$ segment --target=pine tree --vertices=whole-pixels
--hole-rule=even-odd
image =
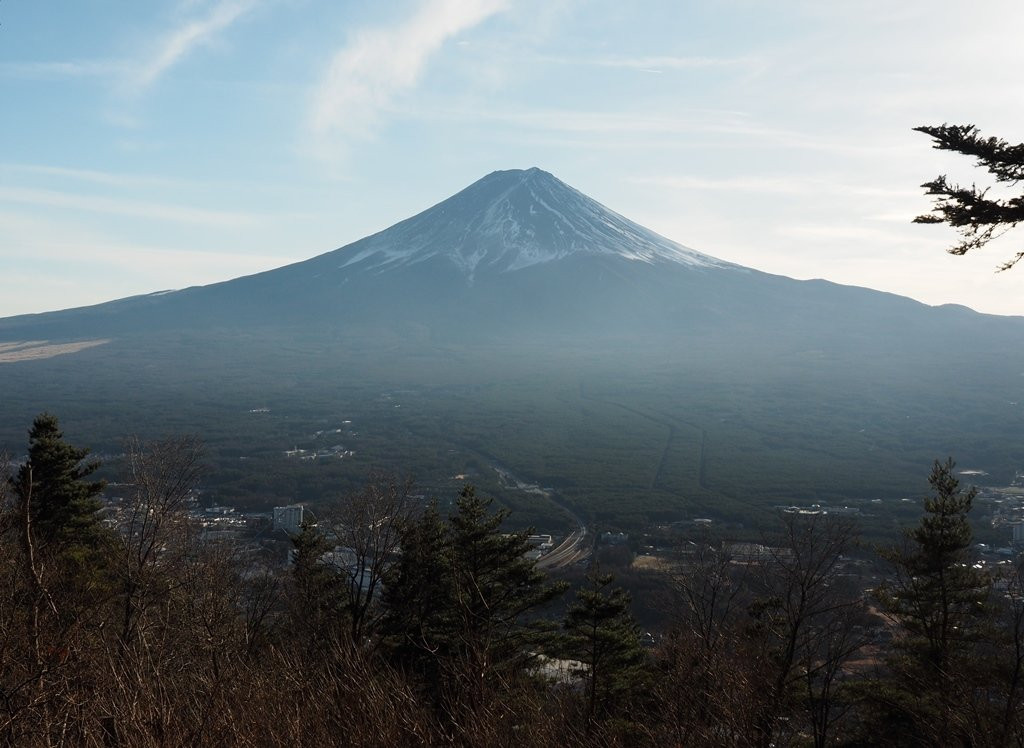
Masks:
[[[928,195],[936,196],[933,212],[913,219],[918,223],[945,223],[959,230],[963,238],[961,242],[948,250],[951,254],[961,255],[981,246],[1024,221],[1024,195],[1018,195],[1005,199],[993,199],[988,196],[989,188],[979,190],[977,186],[966,187],[949,183],[945,174],[922,185]],[[994,137],[984,138],[974,125],[944,125],[938,126],[922,126],[913,129],[933,137],[935,149],[957,152],[975,158],[978,166],[986,167],[997,183],[1016,185],[1024,178],[1024,144],[1011,145],[1005,141]],[[1024,257],[1023,250],[1001,266],[1000,270],[1009,269]]]
[[[610,713],[614,705],[622,705],[624,698],[639,681],[645,657],[640,641],[638,628],[630,612],[630,597],[624,590],[612,587],[613,576],[593,569],[587,574],[586,585],[577,592],[576,600],[569,608],[564,624],[568,639],[568,653],[584,664],[583,673],[586,685],[585,717],[588,724]]]
[[[56,416],[45,413],[37,416],[29,433],[28,459],[11,481],[16,496],[28,510],[34,539],[43,547],[74,554],[76,550],[95,549],[103,536],[97,514],[101,506],[97,498],[104,488],[104,482],[86,480],[100,467],[97,461],[83,462],[89,453],[88,449],[75,447],[65,442]]]
[[[343,579],[339,573],[324,562],[323,556],[331,550],[331,545],[314,524],[306,522],[302,526],[301,531],[291,537],[293,546],[291,575],[293,584],[293,595],[291,608],[292,628],[305,638],[309,652],[323,651],[324,645],[335,642],[345,623],[342,596]]]
[[[972,533],[968,518],[977,491],[973,488],[963,490],[953,472],[955,463],[950,459],[943,463],[936,461],[929,479],[933,495],[924,500],[924,513],[918,526],[908,533],[909,547],[887,556],[897,567],[896,588],[886,607],[909,635],[904,647],[911,649],[922,665],[937,672],[948,671],[960,647],[982,635],[987,617],[985,604],[990,586],[989,577],[972,566],[970,552]]]
[[[957,694],[969,694],[972,674],[977,670],[976,645],[988,637],[992,614],[988,605],[991,577],[973,566],[970,551],[972,533],[968,520],[977,489],[962,489],[954,473],[955,463],[950,459],[944,462],[936,461],[929,479],[933,494],[924,500],[924,513],[918,526],[907,533],[903,547],[883,554],[893,565],[896,578],[879,591],[879,600],[886,613],[898,623],[903,633],[896,641],[896,656],[892,663],[895,681],[889,708],[895,704],[924,735],[939,735],[954,741],[957,734],[969,743],[973,717],[965,716],[966,700]]]
[[[401,556],[392,568],[386,584],[384,625],[390,652],[397,665],[418,675],[449,723],[466,725],[485,711],[492,696],[527,671],[528,664],[550,636],[532,614],[564,591],[564,585],[547,583],[545,577],[525,555],[529,548],[526,532],[504,533],[500,528],[508,513],[490,511],[491,500],[478,497],[470,485],[461,492],[454,512],[443,523],[432,504],[418,521],[411,523],[401,541]]]
[[[453,596],[451,572],[445,524],[439,514],[436,502],[431,502],[421,516],[409,523],[403,531],[400,543],[401,552],[397,561],[390,567],[386,578],[383,598],[385,613],[382,624],[387,650],[395,664],[407,671],[413,672],[423,679],[429,693],[436,695],[439,687],[439,662],[451,656],[449,649]]]
[[[501,526],[509,514],[504,510],[490,513],[491,500],[478,497],[472,486],[466,486],[460,494],[455,512],[449,519],[449,539],[457,634],[466,647],[465,652],[482,678],[489,673],[521,666],[530,654],[528,645],[537,641],[538,628],[526,621],[525,616],[563,593],[565,585],[546,583],[546,576],[525,556],[530,549],[527,532],[502,533]]]

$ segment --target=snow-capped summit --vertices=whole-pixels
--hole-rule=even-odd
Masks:
[[[867,291],[846,289],[818,281],[800,282],[731,264],[691,250],[621,216],[544,171],[534,168],[493,172],[428,210],[347,246],[284,267],[207,286],[123,299],[87,308],[0,320],[0,335],[20,340],[101,337],[166,330],[320,329],[369,338],[400,336],[434,340],[487,341],[496,339],[593,341],[598,346],[613,340],[661,337],[675,346],[682,335],[747,341],[777,338],[784,331],[804,346],[822,331],[829,338],[845,327],[861,325],[865,341],[906,313],[931,319],[916,302]]]
[[[509,272],[575,255],[608,255],[645,263],[670,262],[696,266],[728,267],[726,263],[675,243],[627,219],[537,167],[528,170],[495,171],[446,200],[417,215],[339,251],[340,267],[378,271],[416,264],[435,257],[447,258],[471,279],[476,275]]]

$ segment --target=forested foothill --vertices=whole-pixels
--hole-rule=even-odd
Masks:
[[[103,485],[86,450],[67,442],[55,417],[42,414],[31,427],[26,460],[4,459],[0,492],[0,742],[11,745],[364,745],[570,746],[1019,745],[1024,741],[1024,564],[1020,555],[995,564],[979,562],[969,520],[977,491],[961,484],[952,461],[935,462],[917,521],[879,550],[862,542],[856,518],[811,510],[778,512],[761,543],[738,543],[704,529],[677,536],[657,566],[638,571],[627,546],[598,546],[586,562],[546,573],[530,558],[527,533],[506,530],[507,513],[467,485],[443,503],[424,496],[409,483],[378,473],[334,502],[316,507],[316,518],[276,544],[250,545],[204,530],[192,510],[204,463],[200,444],[190,437],[127,443],[116,484]]]
[[[954,454],[963,467],[987,470],[992,485],[1008,485],[1021,465],[1016,438],[1020,428],[1020,371],[1024,371],[1024,350],[997,343],[984,352],[965,349],[963,339],[920,335],[911,349],[878,352],[878,340],[867,338],[852,348],[836,336],[835,350],[795,339],[791,347],[752,339],[736,344],[710,337],[660,346],[630,338],[628,348],[573,344],[500,347],[442,341],[420,346],[389,339],[377,344],[298,331],[258,341],[226,331],[197,338],[157,334],[121,339],[65,357],[0,365],[6,419],[0,425],[0,449],[22,453],[25,426],[42,409],[59,413],[67,433],[102,455],[111,480],[124,434],[196,433],[203,438],[208,466],[203,482],[217,504],[266,509],[293,501],[321,501],[358,488],[373,468],[414,475],[420,487],[443,501],[459,490],[458,474],[514,510],[513,521],[555,530],[565,515],[537,496],[501,485],[494,464],[554,491],[586,520],[623,529],[707,517],[757,533],[780,503],[861,506],[866,535],[881,542],[912,517],[906,504],[934,456]],[[942,350],[942,365],[923,364],[931,353]],[[317,451],[350,450],[310,459]]]

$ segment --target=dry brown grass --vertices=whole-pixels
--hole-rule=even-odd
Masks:
[[[51,343],[47,341],[28,341],[0,343],[0,364],[31,360],[51,358],[61,355],[72,354],[93,347],[109,343],[110,339],[96,339],[90,340],[60,343]]]
[[[667,572],[672,569],[671,564],[664,559],[660,557],[652,555],[637,555],[632,563],[632,567],[637,570]]]

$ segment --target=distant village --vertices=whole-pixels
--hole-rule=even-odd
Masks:
[[[776,559],[786,551],[760,542],[723,541],[731,528],[717,526],[715,520],[705,517],[658,525],[633,533],[587,527],[573,514],[577,527],[570,533],[561,535],[542,532],[528,536],[528,557],[544,570],[587,567],[593,555],[618,554],[630,568],[644,572],[667,571],[684,567],[708,538],[718,538],[721,552],[736,564],[762,564]],[[283,568],[289,564],[292,536],[300,533],[305,523],[316,524],[317,517],[307,504],[298,503],[276,506],[270,511],[251,511],[223,505],[204,506],[202,492],[196,489],[188,498],[188,516],[205,540],[229,543],[263,563]],[[975,520],[982,518],[1005,539],[1005,544],[975,544],[975,562],[979,568],[1007,563],[1017,554],[1024,551],[1024,472],[1019,472],[1009,487],[980,487],[975,501]],[[878,507],[882,500],[865,500],[863,506],[813,504],[776,506],[779,515],[847,517],[853,519],[870,516],[869,507]],[[131,487],[110,483],[104,497],[106,520],[113,525],[121,523],[122,497]],[[866,589],[871,587],[875,576],[863,559],[845,558],[841,573],[859,578]],[[547,494],[550,490],[515,478],[506,468],[495,467],[503,486],[535,494]],[[320,450],[286,449],[285,456],[301,459],[319,459],[344,456],[347,450],[334,447]],[[339,545],[331,554],[330,562],[344,566],[349,563],[347,549]],[[973,471],[962,471],[964,480],[983,476]],[[316,433],[317,438],[342,430]],[[451,477],[466,481],[467,473]],[[918,502],[907,497],[899,502]]]

